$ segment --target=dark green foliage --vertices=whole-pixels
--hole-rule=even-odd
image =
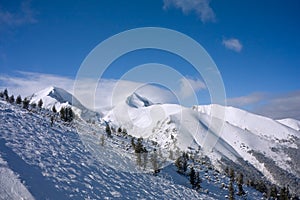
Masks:
[[[23,107],[24,109],[28,109],[30,101],[26,98],[23,100]]]
[[[14,103],[15,101],[14,95],[11,95],[9,98],[8,102],[10,103]]]
[[[122,128],[120,126],[117,131],[119,133],[123,132],[122,131]]]
[[[288,200],[289,198],[289,192],[287,187],[283,187],[282,189],[281,187],[279,198],[279,200]]]
[[[190,178],[190,182],[192,186],[192,188],[198,190],[200,187],[201,180],[200,177],[199,172],[196,172],[192,166],[189,176]]]
[[[106,127],[105,131],[106,131],[108,137],[112,137],[112,133],[111,128],[108,123],[106,123]]]
[[[138,138],[137,143],[135,145],[135,152],[138,153],[146,153],[147,151],[145,147],[144,148],[142,141],[143,143],[143,138]]]
[[[272,185],[270,189],[270,192],[269,197],[276,199],[278,196],[278,191],[276,186],[274,185]]]
[[[159,171],[159,166],[158,161],[156,148],[155,150],[154,148],[154,152],[153,152],[151,160],[154,173],[155,174],[157,174],[160,170]]]
[[[133,148],[134,150],[135,148],[135,144],[134,139],[136,138],[132,137],[131,140],[131,144]]]
[[[235,173],[233,168],[231,168],[229,172],[229,177],[232,182],[234,182],[235,177]]]
[[[16,99],[16,104],[21,104],[22,103],[22,99],[20,95],[18,95]]]
[[[192,166],[190,173],[189,177],[190,175],[190,182],[193,187],[194,187],[195,183],[196,173],[193,167]]]
[[[42,108],[43,102],[41,98],[38,102],[38,107],[41,108]]]
[[[268,189],[266,185],[265,185],[264,181],[260,181],[262,180],[255,182],[254,184],[254,188],[263,193],[266,193],[267,195]]]
[[[8,90],[6,88],[3,93],[3,96],[6,101],[8,101],[9,96],[8,95]]]
[[[62,107],[60,111],[60,116],[63,121],[67,122],[71,122],[74,118],[74,114],[71,108],[69,107]]]
[[[234,181],[230,180],[228,188],[229,194],[229,200],[234,200],[235,199],[234,196],[234,191],[233,182]]]
[[[55,107],[55,105],[53,105],[52,110],[52,112],[57,113],[57,111]]]
[[[243,175],[241,172],[238,177],[237,183],[238,189],[238,195],[241,196],[245,194],[245,191],[243,189],[243,183],[244,183],[243,179]]]
[[[34,110],[35,109],[37,105],[36,103],[32,103],[31,106]]]
[[[175,162],[175,164],[177,168],[179,173],[185,173],[187,169],[187,160],[188,160],[186,155],[188,154],[184,153],[183,152],[182,156],[178,157]]]

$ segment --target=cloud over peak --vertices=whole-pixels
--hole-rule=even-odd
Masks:
[[[178,9],[181,9],[184,14],[188,14],[188,13],[192,12],[196,13],[203,23],[208,22],[214,22],[216,19],[215,13],[214,12],[210,6],[210,4],[209,6],[210,0],[163,0],[164,4],[163,8],[166,10],[172,7],[174,7]]]

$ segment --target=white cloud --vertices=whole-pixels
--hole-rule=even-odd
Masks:
[[[232,98],[228,98],[227,101],[228,105],[240,107],[241,106],[246,106],[257,103],[263,100],[266,96],[266,94],[262,93],[254,93],[244,96]]]
[[[181,9],[184,14],[187,14],[191,12],[195,12],[201,20],[203,22],[214,22],[216,19],[215,13],[214,12],[210,6],[210,4],[209,6],[210,0],[163,0],[164,4],[163,8],[165,9],[169,9],[170,7],[174,7],[180,9]]]
[[[288,93],[282,94],[281,94],[277,96],[273,97],[264,105],[258,107],[253,111],[259,114],[263,115],[276,119],[289,118],[293,118],[299,120],[300,120],[300,91],[296,91]]]
[[[169,90],[152,85],[145,85],[144,83],[122,80],[112,80],[102,79],[98,85],[96,92],[91,86],[92,80],[81,80],[79,84],[80,86],[79,90],[76,90],[76,97],[86,106],[91,109],[108,108],[114,106],[121,101],[123,101],[136,90],[140,94],[144,95],[153,102],[158,103],[171,103],[176,102],[176,97]],[[74,80],[70,78],[51,74],[36,73],[28,72],[18,72],[15,76],[1,75],[0,73],[0,90],[7,88],[10,94],[19,95],[19,94],[23,97],[29,96],[36,92],[46,88],[50,86],[54,86],[65,89],[67,91],[73,94]],[[95,94],[95,102],[92,102],[85,97],[89,94]]]
[[[197,79],[184,78],[180,79],[180,89],[179,93],[183,99],[185,99],[194,95],[196,96],[196,94],[198,91],[206,89],[206,86],[204,82],[198,79]]]
[[[294,92],[278,94],[277,95],[264,93],[259,92],[239,97],[226,99],[228,104],[236,107],[240,107],[243,109],[251,107],[250,111],[261,115],[269,117],[273,119],[292,118],[300,120],[300,91],[292,91]]]
[[[232,38],[228,39],[223,39],[222,43],[226,48],[234,51],[239,52],[241,51],[243,47],[239,40],[235,38]]]
[[[37,21],[37,19],[35,17],[35,12],[31,7],[31,1],[29,0],[24,0],[26,1],[22,1],[21,4],[19,8],[16,12],[11,12],[2,8],[0,4],[0,24],[1,26],[5,25],[11,27],[21,26],[22,25],[36,23]]]
[[[0,88],[3,88],[2,89],[7,87],[10,92],[15,95],[28,96],[47,87],[55,85],[55,86],[63,88],[69,92],[73,91],[72,90],[73,84],[73,80],[69,78],[55,75],[38,73],[24,72],[18,72],[16,76],[0,75]]]

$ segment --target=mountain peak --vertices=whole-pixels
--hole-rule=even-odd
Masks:
[[[137,108],[142,107],[147,107],[153,105],[153,103],[145,97],[140,96],[140,95],[135,92],[133,94],[128,97],[127,96],[126,102],[129,106]]]
[[[53,86],[50,86],[40,91],[33,94],[30,98],[30,103],[38,103],[40,99],[44,102],[43,103],[42,107],[47,109],[51,109],[54,105],[57,111],[59,111],[63,107],[72,107],[73,111],[79,116],[83,119],[87,120],[91,119],[95,120],[99,120],[100,114],[90,110],[83,105],[82,105],[80,101],[70,93],[67,91],[61,88]]]

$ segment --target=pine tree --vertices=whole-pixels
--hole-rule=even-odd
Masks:
[[[53,113],[57,113],[57,111],[55,105],[53,105],[52,110]]]
[[[34,110],[35,109],[37,105],[36,103],[32,103],[31,106]]]
[[[131,145],[134,150],[135,148],[135,141],[134,143],[135,138],[133,136],[131,139]]]
[[[195,183],[195,188],[197,191],[200,187],[201,189],[201,184],[200,186],[201,180],[199,172],[196,172]]]
[[[183,153],[182,156],[178,157],[175,162],[175,164],[177,168],[179,173],[185,173],[187,169],[187,157],[185,153]]]
[[[229,174],[230,179],[233,183],[235,178],[235,173],[233,168],[231,168]]]
[[[234,190],[233,183],[232,179],[230,179],[229,186],[228,185],[229,196],[229,200],[234,200],[235,199],[234,196]]]
[[[243,182],[244,184],[243,179],[243,175],[241,172],[238,177],[237,183],[238,189],[238,195],[241,196],[245,194],[245,191],[243,189]]]
[[[134,150],[135,148],[135,153],[142,153],[144,149],[143,147],[142,140],[143,142],[143,138],[138,138],[136,145],[135,143],[135,146]]]
[[[0,98],[4,98],[4,95],[2,91],[0,91]]]
[[[151,160],[154,173],[155,174],[159,172],[158,160],[157,155],[156,149],[154,149],[154,151],[152,155],[152,159]]]
[[[38,106],[41,110],[43,103],[43,102],[41,98],[38,102]]]
[[[63,121],[67,121],[65,119],[66,114],[65,113],[65,107],[62,107],[60,110],[60,116]]]
[[[18,95],[16,99],[16,104],[21,104],[22,103],[22,99],[20,95]]]
[[[108,137],[112,137],[112,132],[110,127],[107,122],[106,127],[106,132]]]
[[[4,100],[8,101],[9,96],[8,95],[8,90],[6,88],[3,93],[4,97]]]
[[[66,115],[66,121],[69,122],[73,121],[74,117],[74,113],[72,109],[70,108],[72,107],[67,107],[65,111]]]
[[[123,132],[122,131],[122,128],[120,126],[117,131],[119,133]]]
[[[276,199],[278,198],[278,191],[276,186],[274,185],[272,185],[270,189],[270,192],[269,197]]]
[[[288,200],[289,199],[288,196],[288,194],[289,196],[288,191],[286,187],[282,187],[284,188],[281,188],[280,193],[279,200]]]
[[[26,98],[23,100],[23,107],[24,109],[28,109],[30,101]]]
[[[196,175],[196,173],[193,167],[191,167],[190,176],[189,174],[190,180],[190,182],[193,188],[195,187]]]
[[[62,120],[66,122],[70,122],[73,121],[74,117],[74,114],[71,108],[72,107],[62,107],[60,111],[60,116]]]
[[[15,101],[14,95],[11,95],[9,98],[9,103],[14,103]]]

